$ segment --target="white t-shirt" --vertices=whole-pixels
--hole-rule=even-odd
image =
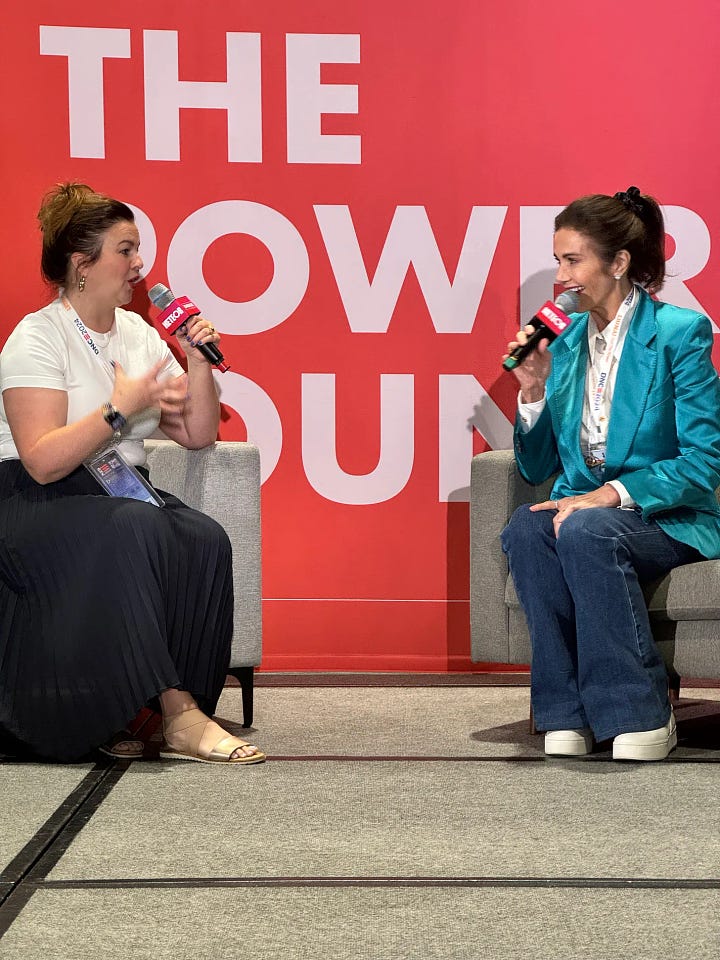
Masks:
[[[46,307],[23,318],[10,335],[0,355],[0,391],[15,387],[37,387],[66,391],[68,398],[67,424],[75,422],[109,401],[113,388],[113,371],[109,361],[118,361],[130,378],[139,377],[158,361],[164,361],[157,379],[180,376],[184,371],[158,333],[137,314],[117,307],[113,326],[109,333],[88,332],[98,352],[91,348],[75,324],[77,315],[68,301],[58,298]],[[160,408],[150,408],[128,418],[119,447],[130,462],[137,466],[145,464],[146,458],[142,441],[156,431],[160,420]],[[0,460],[19,459],[5,415],[4,406],[0,398]]]

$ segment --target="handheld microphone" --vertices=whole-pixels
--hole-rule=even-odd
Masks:
[[[155,322],[172,335],[193,317],[201,313],[200,309],[186,297],[176,297],[170,289],[159,282],[148,291],[148,295],[153,304],[162,311]],[[226,372],[229,368],[216,344],[211,342],[197,344],[197,348],[208,362],[218,367],[221,372]]]
[[[571,321],[567,314],[578,311],[579,295],[575,290],[566,290],[559,294],[554,302],[548,301],[541,307],[529,323],[535,328],[535,332],[531,334],[525,344],[517,346],[503,362],[502,367],[507,370],[512,370],[523,362],[528,355],[536,349],[541,340],[546,339],[551,342],[569,326]]]

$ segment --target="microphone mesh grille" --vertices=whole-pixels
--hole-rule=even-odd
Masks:
[[[162,310],[170,304],[175,299],[171,290],[161,283],[157,283],[148,292],[149,298],[155,306]]]
[[[556,306],[557,306],[566,313],[570,313],[577,312],[579,301],[579,295],[577,291],[573,290],[567,290],[560,293],[554,301]]]

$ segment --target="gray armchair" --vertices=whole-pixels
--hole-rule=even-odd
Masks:
[[[474,661],[516,664],[528,664],[531,656],[528,631],[499,541],[500,533],[515,509],[522,503],[547,500],[552,481],[537,487],[530,486],[519,473],[511,450],[483,452],[473,458],[471,469],[470,530],[471,563],[470,568],[471,656]],[[645,591],[654,635],[667,665],[672,688],[679,691],[680,677],[720,678],[720,560],[707,560],[676,568],[661,580],[647,586]]]
[[[254,444],[239,442],[220,442],[200,450],[188,450],[168,440],[148,440],[146,446],[152,482],[158,487],[173,493],[190,506],[199,509],[222,524],[229,536],[233,551],[234,607],[234,629],[229,672],[239,680],[242,690],[244,726],[251,727],[253,716],[253,689],[254,667],[260,663],[262,650],[261,613],[260,457],[258,448]]]

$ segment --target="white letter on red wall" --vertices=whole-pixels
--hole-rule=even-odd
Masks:
[[[259,447],[261,456],[261,482],[265,481],[272,473],[279,459],[282,448],[282,424],[277,408],[266,392],[253,381],[230,370],[223,374],[215,371],[214,375],[221,401],[225,405],[232,407],[240,416],[246,427],[248,441],[254,443]]]
[[[553,245],[554,219],[563,208],[559,206],[522,206],[520,212],[520,324],[526,324],[545,300],[553,299],[554,281],[557,269],[553,257]]]
[[[349,208],[343,205],[315,205],[314,209],[351,330],[356,333],[386,333],[409,267],[413,265],[435,329],[439,333],[471,333],[508,207],[473,207],[471,213],[453,281],[449,280],[425,207],[419,206],[397,206],[372,282],[368,277]]]
[[[178,49],[178,35],[176,31],[146,30],[144,34],[146,157],[152,160],[180,160],[180,141],[179,122],[180,108],[223,109],[227,111],[228,147],[228,160],[234,162],[262,162],[262,137],[260,35],[251,33],[227,33],[226,38],[227,60],[227,82],[179,81]],[[183,64],[184,75],[192,71],[192,60]]]
[[[507,449],[512,447],[513,426],[474,376],[466,375],[439,375],[439,501],[469,500],[470,464],[473,453],[473,431],[477,430],[487,442],[491,449]]]
[[[126,29],[116,29],[56,26],[40,26],[40,51],[41,55],[62,56],[68,57],[68,90],[69,112],[70,157],[105,158],[104,120],[104,85],[103,62],[106,58],[130,58],[130,31]]]
[[[708,228],[702,217],[692,210],[681,206],[665,205],[662,209],[664,214],[666,230],[675,242],[675,251],[666,264],[666,279],[662,294],[663,300],[706,314],[708,313],[684,282],[700,273],[705,267],[709,259],[711,250],[711,240]],[[714,331],[718,332],[718,326],[713,322]]]
[[[141,253],[143,261],[143,267],[141,273],[142,277],[147,277],[152,270],[154,266],[157,253],[157,240],[154,225],[149,216],[141,209],[128,201],[124,201],[130,206],[135,218],[135,222],[140,236],[141,248]]]
[[[377,466],[372,472],[363,475],[347,474],[337,463],[336,444],[335,374],[302,374],[302,457],[306,475],[313,488],[326,499],[343,504],[372,504],[389,500],[404,488],[411,474],[414,460],[414,377],[410,374],[381,374],[380,379],[380,454]]]
[[[175,293],[184,293],[196,300],[204,312],[223,333],[240,335],[259,333],[277,326],[293,313],[305,294],[309,277],[309,259],[303,239],[292,223],[273,208],[250,201],[228,200],[208,205],[197,210],[180,225],[170,244],[167,263],[169,282]],[[208,247],[219,238],[231,234],[247,234],[256,238],[266,246],[274,261],[274,275],[268,287],[257,299],[245,302],[230,302],[217,296],[206,283],[203,272],[203,258]]]
[[[321,120],[323,114],[356,114],[358,110],[358,87],[352,84],[321,84],[320,63],[360,63],[360,38],[356,35],[328,34],[288,34],[286,38],[287,140],[287,155],[289,163],[357,164],[361,163],[361,145],[359,135],[322,135]]]

